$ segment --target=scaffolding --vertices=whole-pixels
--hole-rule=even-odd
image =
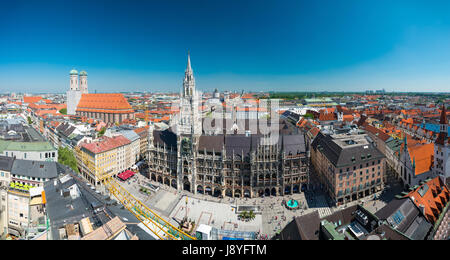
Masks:
[[[116,181],[112,178],[107,178],[109,179],[105,179],[105,186],[109,192],[117,198],[123,206],[129,210],[133,215],[159,239],[164,240],[195,240],[195,238],[187,234],[178,228],[174,226],[164,219],[157,214],[136,198],[131,194]]]

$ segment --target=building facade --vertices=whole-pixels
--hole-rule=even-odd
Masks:
[[[442,108],[440,119],[440,129],[439,134],[435,142],[434,147],[434,159],[433,170],[436,175],[442,177],[448,187],[450,184],[450,139],[448,135],[448,120],[446,116],[446,110],[445,105]]]
[[[288,122],[284,121],[277,122],[274,132],[263,134],[257,131],[252,132],[251,124],[257,125],[259,121],[246,119],[240,120],[234,116],[230,119],[219,118],[215,123],[220,120],[229,121],[219,127],[217,124],[214,131],[207,131],[202,129],[203,120],[199,112],[199,94],[195,88],[195,81],[189,55],[184,78],[180,104],[180,115],[174,126],[163,131],[157,130],[150,124],[148,135],[148,151],[149,177],[153,180],[180,190],[186,190],[193,193],[207,194],[212,196],[251,197],[289,194],[301,191],[302,187],[308,183],[308,159],[305,142],[304,135],[295,130],[289,131]],[[271,134],[279,137],[276,142],[268,142]],[[222,134],[215,132],[220,129]]]
[[[80,99],[76,108],[76,115],[94,119],[102,120],[103,122],[113,124],[120,123],[126,119],[134,119],[134,111],[131,106],[123,95],[118,93],[103,93],[99,94],[82,94]]]
[[[42,161],[47,161],[56,162],[58,159],[58,150],[52,146],[49,142],[17,142],[0,140],[0,155],[11,157],[15,157],[17,159],[31,160]]]
[[[146,158],[147,154],[148,142],[148,128],[146,127],[141,127],[143,128],[139,128],[132,130],[139,136],[140,140],[140,151],[139,155],[140,159],[142,159]]]
[[[383,176],[385,173],[385,156],[367,139],[367,135],[363,134],[344,135],[326,135],[319,132],[311,145],[311,162],[315,169],[317,176],[323,185],[325,190],[338,205],[352,201],[371,195],[376,192],[382,190],[383,186]]]
[[[8,229],[7,233],[19,237],[23,236],[28,225],[29,201],[29,192],[20,190],[12,189],[12,188],[8,190],[7,200],[8,202]]]
[[[131,151],[132,147],[130,146],[131,142],[120,134],[119,136],[109,137],[105,136],[97,140],[90,143],[82,143],[75,148],[76,153],[77,166],[82,177],[90,183],[94,185],[100,185],[103,180],[107,178],[114,177],[125,170],[130,169],[134,164],[131,157],[132,155]]]

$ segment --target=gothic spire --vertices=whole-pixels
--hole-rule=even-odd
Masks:
[[[186,72],[188,73],[192,73],[191,63],[190,60],[190,52],[188,49],[188,58]]]
[[[185,77],[183,83],[183,90],[184,88],[183,96],[186,97],[193,97],[191,96],[195,95],[195,81],[193,73],[191,66],[190,57],[190,53],[188,50],[188,58],[187,65],[185,73]]]

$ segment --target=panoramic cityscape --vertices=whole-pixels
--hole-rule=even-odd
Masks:
[[[44,6],[27,0],[6,4],[12,15],[0,19],[0,60],[0,240],[244,240],[257,241],[284,240],[450,240],[450,134],[450,81],[446,59],[450,52],[441,33],[450,31],[450,19],[439,5],[425,8],[425,2],[394,3],[385,20],[374,24],[374,16],[383,14],[381,5],[350,1],[344,5],[333,3],[322,9],[312,3],[301,1],[256,6],[255,2],[193,1],[192,5],[176,0],[176,11],[183,14],[174,21],[176,14],[157,15],[168,11],[165,3],[147,1],[128,3],[119,1],[99,14],[99,22],[86,29],[63,29],[75,21],[79,4],[44,1]],[[337,39],[329,47],[330,53],[322,54],[322,43],[336,36],[319,36],[303,28],[310,26],[330,35],[348,25],[349,21],[311,23],[330,13],[336,4],[346,12],[367,12],[358,24],[344,35],[359,43],[357,48]],[[184,255],[253,254],[267,254],[267,248],[260,244],[245,248],[193,248],[195,241],[180,252]],[[25,28],[32,20],[17,21],[14,15],[24,16],[52,4],[59,24],[49,24],[51,18],[38,15],[37,28]],[[94,14],[106,2],[94,0],[84,19],[93,22]],[[220,11],[232,5],[242,9],[231,13],[234,25]],[[264,17],[281,17],[265,30],[250,25],[269,23]],[[384,41],[366,42],[365,36],[375,33],[386,36]],[[402,10],[406,10],[402,21],[390,20]],[[112,17],[122,11],[123,28]],[[69,17],[61,16],[57,11],[72,7]],[[294,27],[307,37],[292,36]],[[294,45],[299,41],[306,50],[296,50]],[[152,25],[157,21],[167,23],[158,29]],[[297,19],[293,13],[311,14]],[[110,38],[124,30],[129,34]],[[390,31],[379,33],[387,26],[392,26]],[[212,37],[209,43],[201,43],[206,37]],[[149,27],[142,32],[141,21]],[[268,35],[268,42],[259,44]],[[54,47],[63,42],[70,45]]]

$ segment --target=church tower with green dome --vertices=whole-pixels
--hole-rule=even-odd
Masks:
[[[73,91],[79,90],[79,84],[78,71],[74,69],[73,68],[70,72],[70,90],[75,90]]]
[[[70,115],[75,115],[76,113],[76,109],[79,102],[82,94],[87,94],[88,92],[87,81],[87,75],[86,71],[82,71],[79,73],[76,69],[72,69],[69,74],[70,74],[70,87],[69,92],[68,90],[66,94],[67,100],[67,114]]]
[[[82,93],[83,94],[87,94],[88,92],[87,76],[87,72],[85,71],[81,71],[79,75],[80,77],[80,90]]]

